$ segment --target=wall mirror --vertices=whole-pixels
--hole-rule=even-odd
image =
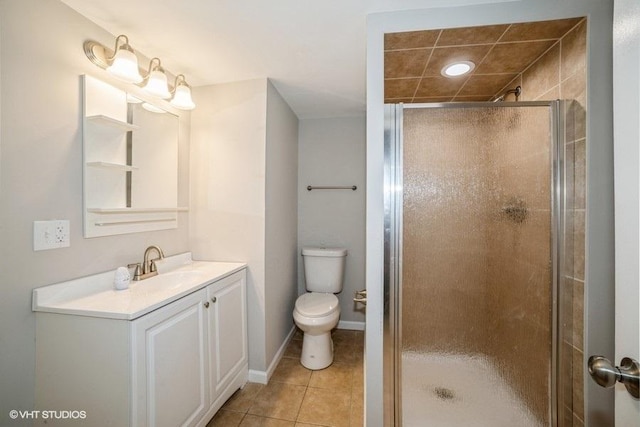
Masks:
[[[143,100],[93,77],[82,75],[84,99],[83,108],[83,164],[84,237],[88,238],[128,233],[177,228],[178,134],[179,118],[162,107]]]

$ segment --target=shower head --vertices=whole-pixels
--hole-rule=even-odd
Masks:
[[[515,94],[515,100],[518,101],[522,91],[521,86],[517,86],[516,88],[507,90],[502,94],[494,99],[492,102],[500,102],[504,101],[504,100],[507,95],[512,93]]]

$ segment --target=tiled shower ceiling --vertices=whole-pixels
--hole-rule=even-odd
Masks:
[[[403,102],[407,103],[414,102],[489,101],[511,88],[510,83],[576,25],[580,22],[582,18],[537,22],[396,33],[385,34],[385,91],[385,102],[392,103]],[[475,62],[476,67],[469,75],[453,78],[446,78],[441,75],[441,70],[446,64],[463,60]]]

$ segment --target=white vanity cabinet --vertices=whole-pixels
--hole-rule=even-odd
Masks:
[[[202,289],[132,322],[133,332],[133,412],[135,419],[134,426],[193,426],[205,415],[209,407],[209,348],[206,344],[212,339],[207,327],[206,290]]]
[[[38,419],[36,425],[75,425],[155,427],[160,426],[204,426],[231,395],[246,383],[248,372],[246,304],[246,272],[244,268],[216,280],[205,284],[184,296],[137,318],[129,320],[36,311],[36,343],[37,353],[36,380],[36,410],[65,410],[86,411],[86,418],[77,421],[66,419]]]
[[[237,340],[237,336],[247,336],[246,290],[244,278],[230,276],[215,286],[208,286],[207,291],[207,297],[210,304],[208,312],[208,323],[210,334],[209,348],[211,377],[210,390],[211,404],[221,402],[215,402],[215,396],[219,396],[234,380],[235,375],[242,365],[248,363],[248,357],[247,340]]]
[[[238,387],[232,387],[238,380],[238,375],[248,363],[246,313],[245,274],[236,273],[134,322],[134,353],[137,359],[134,391],[137,419],[136,426],[165,426],[169,427],[198,425],[197,421],[203,419],[208,420],[231,395],[224,390],[235,391]]]

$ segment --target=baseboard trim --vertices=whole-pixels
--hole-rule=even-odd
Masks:
[[[268,380],[267,373],[264,371],[249,370],[248,375],[248,381],[253,383],[266,384],[268,383]]]
[[[248,373],[248,381],[250,382],[262,384],[267,384],[283,356],[287,346],[293,337],[296,331],[296,326],[294,325],[281,346],[271,362],[267,370],[263,371],[250,369]],[[337,329],[349,330],[364,331],[365,329],[365,322],[349,321],[339,321]]]
[[[351,330],[364,331],[365,329],[365,322],[349,321],[339,321],[337,328],[340,329]]]
[[[267,384],[269,380],[273,374],[278,364],[282,358],[285,352],[287,346],[293,337],[296,331],[295,324],[289,333],[280,347],[278,351],[272,360],[266,372],[265,371],[251,370],[250,368],[248,375],[248,381],[261,384]]]

